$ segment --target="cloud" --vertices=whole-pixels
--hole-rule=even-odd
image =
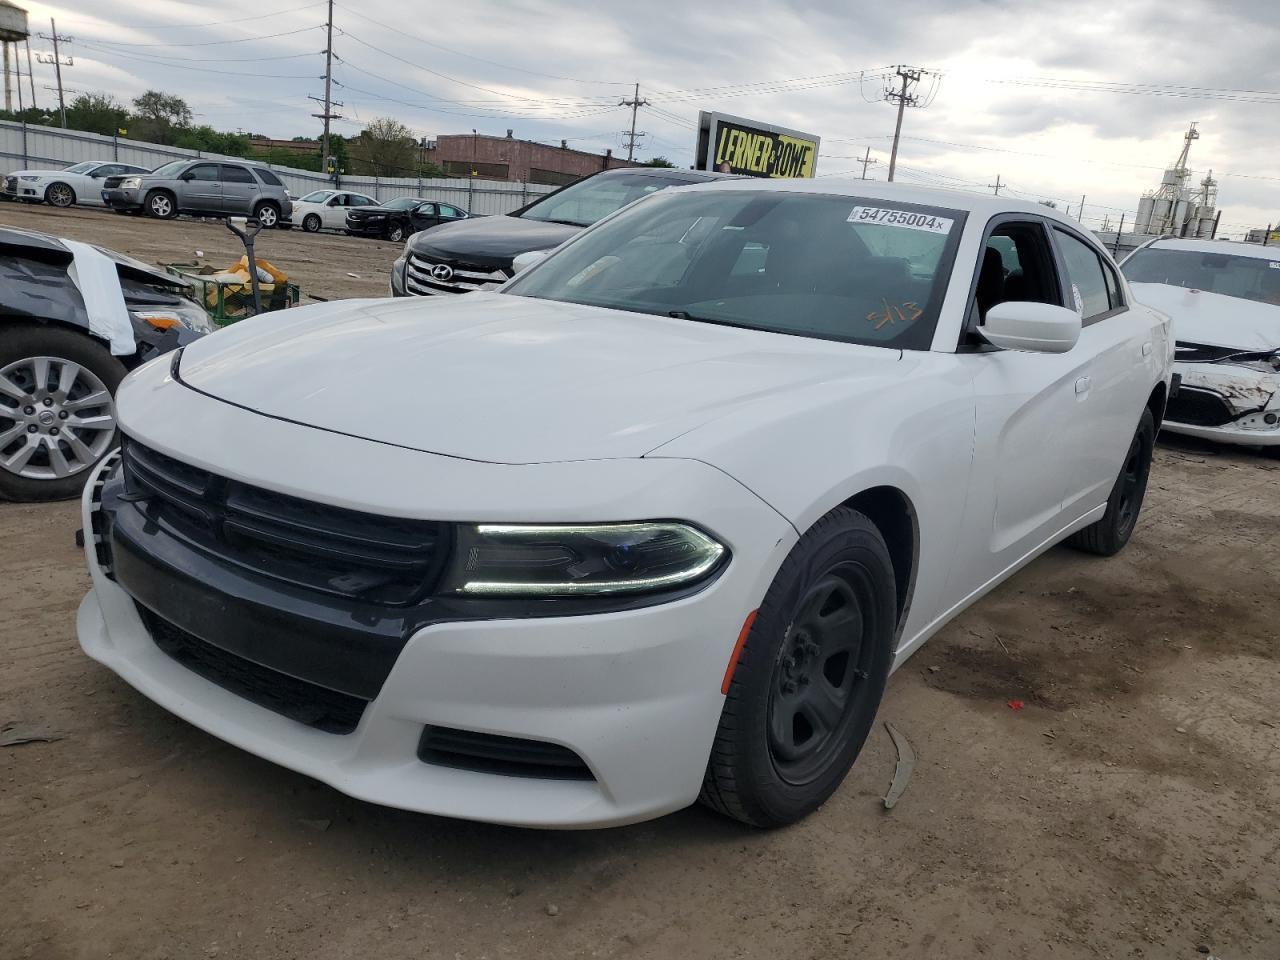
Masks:
[[[1177,154],[1189,120],[1199,120],[1203,136],[1192,148],[1191,165],[1220,175],[1224,223],[1246,225],[1280,219],[1280,169],[1273,150],[1277,105],[1192,97],[1199,90],[1164,88],[1165,97],[1055,88],[1026,81],[1095,81],[1280,91],[1280,23],[1271,0],[1076,0],[911,0],[853,4],[840,0],[665,4],[646,8],[618,0],[579,4],[547,0],[475,0],[455,14],[384,0],[337,0],[335,97],[345,102],[339,132],[352,133],[373,116],[395,115],[422,135],[477,130],[555,142],[569,137],[577,148],[618,151],[630,111],[617,105],[637,79],[651,106],[641,110],[642,157],[660,153],[681,164],[692,162],[697,110],[717,109],[815,132],[825,138],[819,173],[861,170],[852,158],[866,148],[886,162],[894,112],[881,98],[881,81],[849,82],[850,73],[902,62],[938,69],[943,77],[934,102],[906,114],[901,155],[904,178],[983,190],[998,175],[1024,196],[1087,197],[1086,221],[1132,209]],[[124,0],[99,0],[92,13],[28,2],[33,24],[58,16],[60,31],[77,36],[68,84],[112,90],[125,99],[151,86],[183,95],[209,123],[285,136],[317,133],[310,96],[322,93],[322,31],[267,37],[323,23],[324,5],[298,0],[228,0],[217,7],[167,0],[140,8]],[[207,44],[203,46],[127,46],[123,44]],[[872,169],[882,179],[887,162]]]

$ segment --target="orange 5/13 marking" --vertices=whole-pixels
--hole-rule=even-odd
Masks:
[[[913,322],[923,315],[923,310],[914,302],[906,302],[899,306],[889,304],[887,300],[883,300],[883,311],[873,311],[867,315],[866,320],[873,325],[875,330],[881,330],[884,326],[904,322]]]

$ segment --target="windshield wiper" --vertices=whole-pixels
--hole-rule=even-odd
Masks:
[[[748,323],[721,318],[707,317],[692,314],[684,310],[672,310],[667,312],[668,317],[700,323],[728,326],[737,328],[758,330],[763,328]]]
[[[538,222],[551,223],[584,228],[592,224],[586,223],[566,219],[548,218],[530,217],[525,219],[534,220]]]

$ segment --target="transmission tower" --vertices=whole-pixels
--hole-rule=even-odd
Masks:
[[[899,82],[892,86],[886,85],[883,96],[884,100],[897,104],[897,117],[892,146],[888,176],[890,183],[894,180],[904,112],[907,107],[927,106],[932,100],[937,88],[936,80],[938,76],[936,72],[920,68],[897,65],[893,75]],[[918,92],[921,81],[927,76],[933,76],[936,82],[924,98]]]
[[[649,105],[649,101],[641,99],[639,93],[639,85],[637,81],[634,91],[633,98],[629,100],[625,99],[619,102],[619,106],[626,106],[631,108],[632,113],[630,130],[622,132],[627,150],[627,161],[633,161],[635,148],[646,133],[636,131],[637,113],[640,107]]]

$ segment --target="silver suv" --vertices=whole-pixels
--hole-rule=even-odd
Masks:
[[[254,164],[197,159],[172,161],[147,174],[110,177],[103,182],[102,199],[112,209],[131,212],[142,211],[155,218],[168,219],[181,213],[217,216],[239,216],[254,217],[265,227],[270,228],[290,223],[292,211],[291,197],[283,182],[270,170]]]

